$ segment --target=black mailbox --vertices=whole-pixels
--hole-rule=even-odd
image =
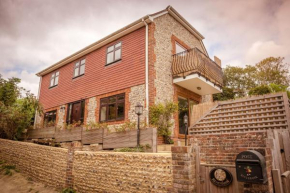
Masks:
[[[267,182],[267,178],[266,163],[263,155],[257,151],[253,150],[250,150],[239,153],[236,158],[236,168],[237,180],[241,182],[256,183],[265,183]]]

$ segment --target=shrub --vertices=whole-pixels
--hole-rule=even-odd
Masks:
[[[156,105],[151,106],[150,109],[149,118],[150,124],[156,127],[157,127],[158,135],[161,136],[163,136],[168,142],[168,140],[171,135],[170,127],[173,125],[171,121],[173,113],[177,112],[178,108],[178,104],[171,102],[165,102],[167,103],[163,104],[160,103]]]
[[[76,193],[76,190],[75,190],[71,188],[66,188],[62,190],[61,193]]]

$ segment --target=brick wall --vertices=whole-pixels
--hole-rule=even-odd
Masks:
[[[261,153],[265,157],[267,170],[268,183],[264,185],[262,184],[252,184],[240,183],[243,188],[242,192],[246,192],[257,191],[262,193],[271,192],[273,191],[273,186],[271,170],[272,168],[272,152],[270,148],[267,143],[268,135],[266,131],[260,132],[235,133],[223,134],[216,134],[194,135],[190,136],[190,144],[194,144],[200,146],[200,162],[206,164],[235,165],[235,161],[236,157],[240,152],[248,150],[255,150]]]
[[[82,99],[83,98],[88,98],[137,85],[144,84],[145,82],[145,26],[121,38],[92,52],[85,56],[86,60],[85,74],[77,78],[73,79],[74,62],[67,64],[59,69],[60,74],[58,86],[49,89],[51,73],[43,76],[41,85],[40,96],[40,101],[43,105],[45,109],[57,106]],[[108,46],[117,42],[122,40],[122,60],[105,67],[106,61],[106,50]]]
[[[4,160],[11,164],[15,165],[21,172],[25,173],[34,179],[43,183],[49,186],[60,188],[65,186],[66,175],[67,157],[67,150],[60,148],[45,146],[38,145],[30,143],[20,142],[0,139],[0,160]]]

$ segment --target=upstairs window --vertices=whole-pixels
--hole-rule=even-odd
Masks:
[[[110,64],[117,61],[121,60],[121,57],[122,43],[120,42],[107,48],[107,58],[106,65]]]
[[[59,71],[55,72],[54,72],[51,77],[50,82],[50,87],[53,87],[58,85],[59,77]]]
[[[175,41],[176,54],[186,51],[186,49],[178,43],[176,42]]]
[[[102,98],[100,101],[100,122],[109,121],[122,120],[124,119],[125,111],[125,95],[124,93],[122,94],[116,95],[105,98]]]
[[[74,77],[77,77],[83,75],[85,71],[85,59],[83,59],[75,63],[74,73]]]

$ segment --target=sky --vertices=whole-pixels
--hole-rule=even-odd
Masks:
[[[222,60],[222,66],[238,66],[253,65],[267,57],[285,57],[285,62],[290,63],[290,0],[203,0],[102,0],[21,0],[0,0],[0,73],[4,78],[17,77],[22,78],[21,86],[37,95],[38,91],[39,78],[35,75],[36,73],[119,29],[146,15],[165,9],[168,5],[172,6],[205,37],[204,42],[210,57],[217,56]]]

